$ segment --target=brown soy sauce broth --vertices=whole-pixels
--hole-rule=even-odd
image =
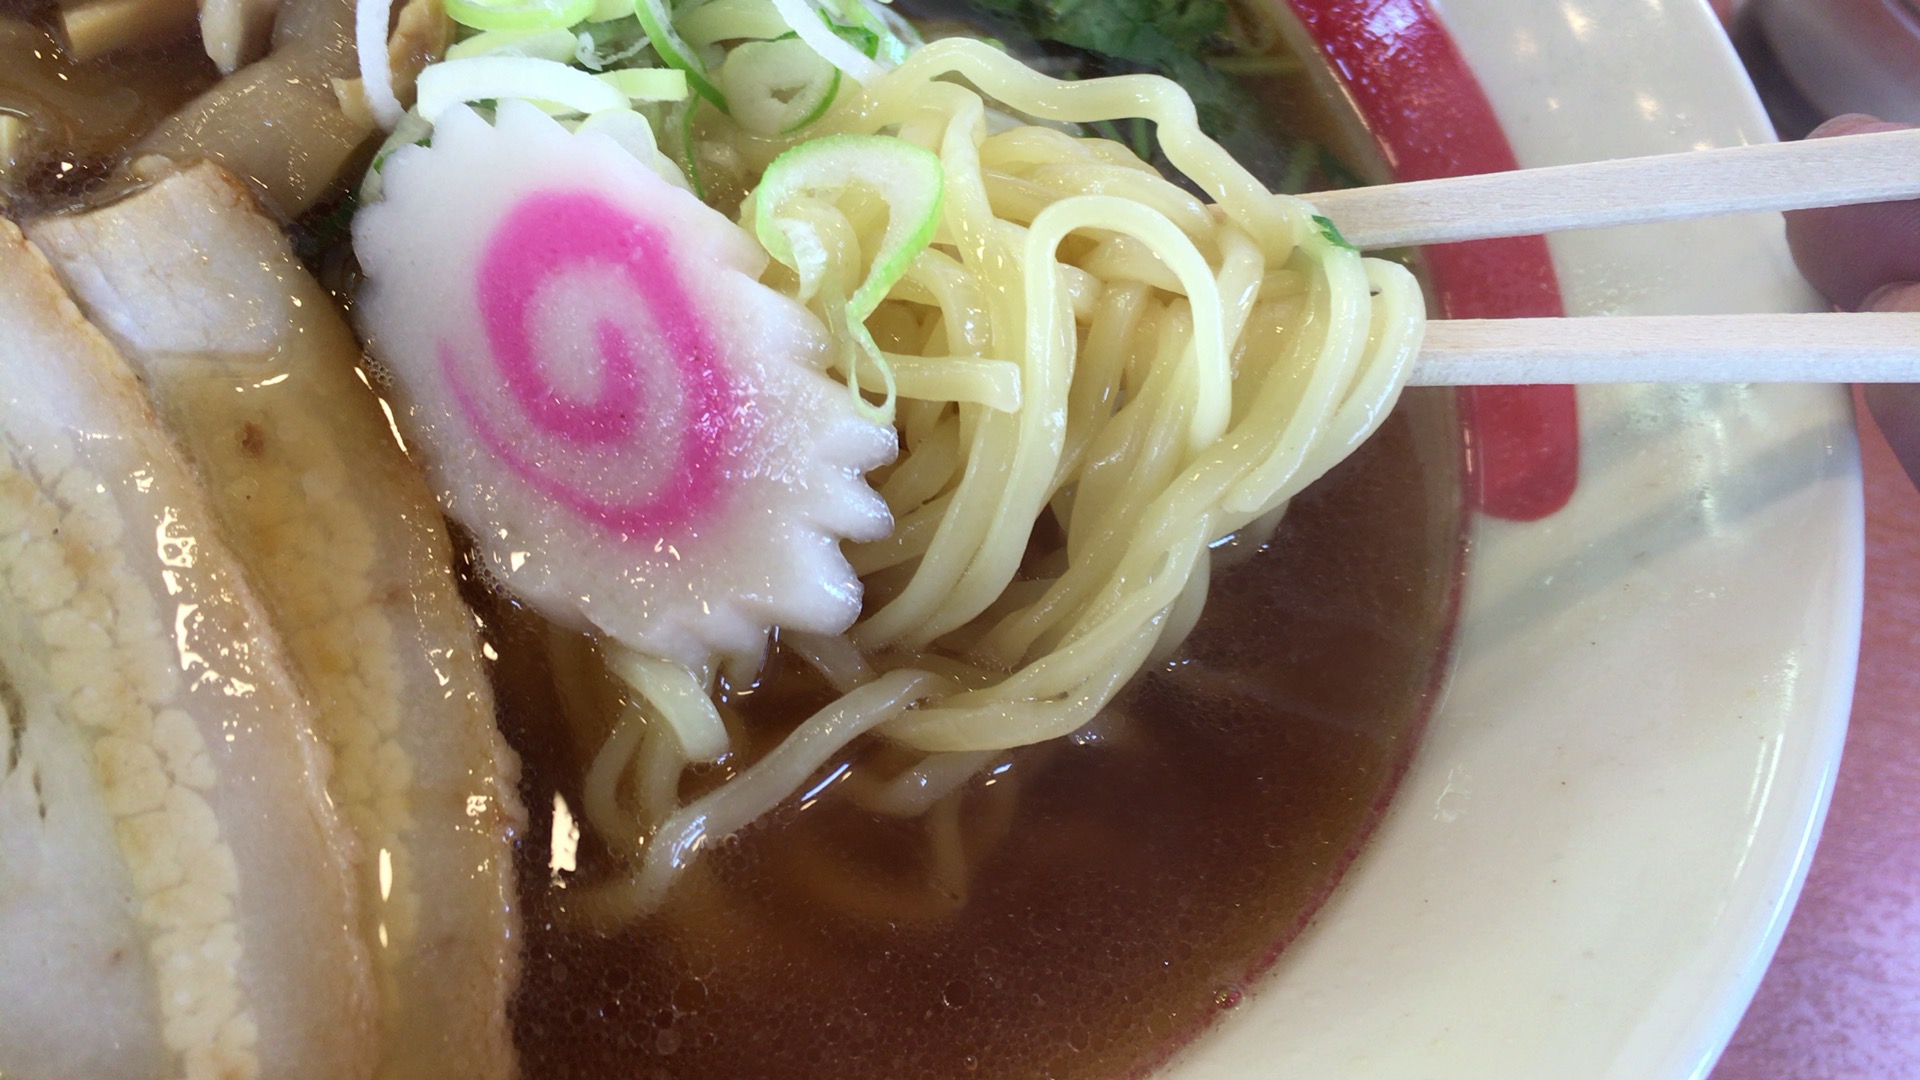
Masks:
[[[0,1],[0,211],[18,219],[83,204],[118,168],[130,147],[160,121],[216,82],[219,74],[204,53],[197,34],[185,34],[80,63],[66,57],[53,30],[50,6],[33,1],[13,7]]]
[[[928,821],[876,818],[828,790],[801,809],[791,803],[706,856],[660,914],[613,937],[581,929],[567,903],[608,866],[589,837],[576,875],[554,874],[548,840],[556,791],[576,805],[581,752],[564,737],[534,628],[495,606],[486,615],[500,653],[503,724],[525,759],[523,792],[534,816],[519,855],[525,928],[524,974],[513,1017],[526,1075],[550,1080],[573,1077],[1114,1077],[1144,1072],[1237,1000],[1324,898],[1361,844],[1407,761],[1444,666],[1461,546],[1457,426],[1446,392],[1411,392],[1376,438],[1297,500],[1267,551],[1217,577],[1206,612],[1176,662],[1138,678],[1087,738],[1018,751],[994,786],[976,778],[959,811],[974,861],[959,898],[934,864]],[[757,727],[783,729],[822,694],[789,672],[741,704]]]
[[[566,909],[583,885],[612,868],[591,833],[582,839],[578,874],[553,874],[550,838],[556,793],[577,806],[584,751],[565,726],[538,624],[477,587],[470,591],[496,646],[502,725],[525,760],[522,791],[533,818],[517,852],[525,926],[523,980],[512,1018],[527,1077],[1107,1077],[1146,1070],[1238,998],[1319,905],[1361,843],[1409,756],[1442,667],[1461,547],[1457,432],[1448,394],[1413,392],[1377,438],[1298,500],[1269,552],[1217,579],[1208,610],[1175,667],[1145,675],[1115,705],[1098,738],[1023,750],[991,784],[977,779],[959,808],[969,870],[960,880],[941,869],[927,823],[866,815],[831,789],[803,809],[789,804],[704,860],[660,915],[613,937],[582,930]],[[45,28],[47,4],[29,3],[0,16],[0,112],[20,123],[0,167],[0,209],[19,216],[72,205],[94,193],[134,140],[216,78],[192,36],[81,65],[63,60]],[[1335,157],[1370,175],[1352,117],[1328,106],[1324,72],[1277,49],[1273,67],[1243,71],[1244,85],[1299,138],[1335,147]],[[762,738],[773,739],[824,696],[802,673],[784,670],[760,688],[749,711]],[[1330,179],[1279,156],[1259,171],[1272,186],[1319,187]]]

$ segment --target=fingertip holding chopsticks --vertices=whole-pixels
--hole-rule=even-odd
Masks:
[[[1920,129],[1848,135],[1793,143],[1760,144],[1334,191],[1304,196],[1356,246],[1365,250],[1671,221],[1728,214],[1815,208],[1920,198]],[[1410,381],[1416,385],[1659,382],[1920,382],[1920,313],[1824,313],[1691,316],[1618,316],[1477,320],[1432,320]]]

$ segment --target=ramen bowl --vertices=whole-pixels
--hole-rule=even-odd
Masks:
[[[1098,720],[1067,739],[954,771],[936,814],[879,810],[878,783],[940,787],[872,744],[814,775],[762,823],[723,839],[693,810],[685,849],[656,832],[642,858],[709,851],[674,894],[608,906],[631,876],[618,780],[581,750],[619,744],[598,721],[636,732],[590,638],[558,628],[469,573],[465,595],[485,626],[497,712],[475,712],[474,734],[491,747],[493,715],[522,758],[517,902],[477,893],[486,931],[445,936],[499,945],[485,1022],[507,1073],[511,1022],[525,1076],[906,1076],[1160,1073],[1177,1077],[1678,1076],[1707,1068],[1770,952],[1819,823],[1839,743],[1860,604],[1860,492],[1847,401],[1831,388],[1522,388],[1422,391],[1347,466],[1221,546],[1211,613]],[[1234,56],[1255,79],[1303,70],[1302,125],[1324,102],[1359,119],[1332,154],[1391,180],[1765,139],[1766,127],[1705,9],[1657,2],[1434,6],[1434,0],[1260,0],[1274,5],[1290,48]],[[1436,313],[1458,317],[1774,310],[1810,302],[1786,260],[1777,220],[1756,219],[1434,248],[1417,255]],[[785,644],[747,686],[724,688],[751,756],[835,695]],[[287,1012],[349,1043],[315,1004],[357,980],[343,890],[312,925],[340,938],[337,977],[319,973],[309,950],[251,983],[296,1000],[303,972],[315,988]],[[407,170],[519,124],[580,149],[535,110],[502,108],[492,128],[468,113],[423,153],[397,148],[370,231],[404,199]],[[1383,342],[1414,328],[1411,278],[1376,265]],[[403,395],[385,422],[360,398],[370,446],[419,417]],[[278,226],[241,198],[225,201],[284,262]],[[463,1042],[458,1021],[400,1022],[387,1032]],[[265,428],[250,421],[217,444],[229,455],[259,455]],[[1311,247],[1343,260],[1336,230],[1298,219]],[[1305,139],[1247,146],[1309,169]],[[440,265],[510,278],[454,246]],[[663,758],[659,790],[678,801],[683,760]],[[389,903],[388,848],[362,890]],[[359,268],[377,288],[382,244],[361,242]],[[1153,621],[1197,613],[1197,589],[1184,607],[1139,607]],[[507,834],[481,862],[505,881]],[[476,803],[449,798],[443,809],[464,830]],[[978,44],[952,44],[992,67],[1013,64]],[[1121,84],[1107,83],[1116,116],[1136,104]],[[145,414],[102,420],[144,432]],[[376,353],[401,338],[374,325]],[[310,869],[340,869],[316,847]],[[582,770],[612,779],[590,794]],[[362,356],[341,329],[344,362]]]
[[[1845,727],[1858,644],[1863,550],[1858,454],[1848,401],[1838,388],[1722,385],[1465,392],[1471,534],[1450,679],[1396,797],[1329,901],[1245,998],[1166,1065],[1167,1077],[1653,1078],[1705,1076],[1728,1040],[1780,938],[1824,815]],[[1391,175],[1406,179],[1769,141],[1773,133],[1724,35],[1703,2],[1291,0],[1302,40],[1328,58],[1332,84],[1363,116]],[[1728,313],[1810,309],[1818,302],[1793,270],[1777,215],[1601,231],[1429,251],[1435,297],[1454,316]]]

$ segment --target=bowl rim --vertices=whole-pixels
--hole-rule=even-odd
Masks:
[[[1479,519],[1454,682],[1381,830],[1313,924],[1252,995],[1173,1061],[1164,1075],[1190,1080],[1212,1076],[1704,1076],[1729,1038],[1783,932],[1831,793],[1857,658],[1864,543],[1858,458],[1849,399],[1835,387],[1705,391],[1581,388],[1581,477],[1570,508],[1529,524]],[[1595,0],[1548,6],[1521,0],[1287,0],[1288,6],[1390,58],[1369,68],[1317,38],[1363,116],[1387,109],[1416,140],[1436,118],[1419,110],[1459,100],[1416,62],[1439,39],[1463,56],[1516,160],[1528,166],[1773,137],[1728,41],[1704,3]],[[1547,245],[1569,311],[1795,310],[1814,302],[1786,260],[1777,220],[1747,217],[1669,231],[1667,256],[1741,276],[1717,283],[1667,278],[1632,261],[1645,229],[1552,238]],[[1604,903],[1527,895],[1533,911],[1510,935],[1490,913],[1473,920],[1449,894],[1446,860],[1504,859],[1503,839],[1537,858],[1556,841],[1621,878],[1607,898],[1667,935],[1630,929],[1589,941],[1612,966],[1595,992],[1548,984],[1538,967],[1587,963],[1542,932],[1547,912],[1592,932]],[[1658,750],[1637,745],[1648,732],[1617,715],[1628,706],[1580,700],[1598,677],[1574,672],[1564,695],[1497,691],[1490,670],[1593,631],[1601,670],[1659,647],[1686,651],[1703,624],[1731,637],[1759,636],[1776,652],[1675,678],[1668,691],[1700,696],[1700,732],[1669,724]],[[1557,722],[1571,744],[1590,736],[1574,725],[1619,724],[1636,738],[1573,787],[1613,821],[1582,827],[1564,806],[1535,821],[1489,821],[1515,804],[1485,787],[1492,739],[1548,741]],[[1689,516],[1662,504],[1666,518],[1595,512],[1596,502],[1730,495],[1762,465],[1787,466],[1795,485],[1760,488],[1746,519],[1682,532],[1685,542],[1650,555],[1662,573],[1614,566],[1595,544],[1629,547]],[[1687,599],[1685,574],[1706,575],[1727,597],[1696,596],[1719,620],[1668,613],[1631,624],[1631,605],[1553,580],[1603,576],[1580,560],[1620,571],[1606,581]],[[1653,756],[1679,749],[1706,784],[1671,803],[1689,818],[1663,833],[1649,832],[1645,812],[1606,800],[1653,784],[1689,782],[1686,771]],[[1510,951],[1448,979],[1422,969],[1436,958],[1411,927],[1457,934],[1456,960],[1478,935]],[[1692,845],[1708,870],[1679,903],[1661,903],[1677,854]],[[1806,573],[1762,604],[1746,566],[1770,573],[1805,564]],[[1525,583],[1573,602],[1545,617],[1511,595]],[[1790,673],[1793,687],[1765,683],[1752,704],[1732,700],[1733,670],[1763,681]],[[1758,735],[1763,752],[1742,766],[1733,744]],[[1770,424],[1805,435],[1790,446],[1765,436]],[[1343,1020],[1339,1003],[1365,1003],[1373,1017]],[[1672,465],[1704,453],[1718,464],[1693,472]],[[1633,449],[1655,435],[1666,441],[1660,453]],[[1813,524],[1796,553],[1793,521]],[[1389,162],[1405,162],[1409,148],[1387,146]]]

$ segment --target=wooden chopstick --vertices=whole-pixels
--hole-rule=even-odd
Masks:
[[[1305,196],[1358,248],[1377,249],[1746,213],[1920,198],[1920,129],[1850,135],[1795,143],[1771,143],[1335,191]],[[1409,385],[1507,385],[1569,383],[1797,383],[1920,382],[1920,313],[1693,315],[1430,321]]]
[[[1524,235],[1740,213],[1892,201],[1920,197],[1920,129],[1848,135],[1789,143],[1769,143],[1325,192],[1304,196],[1362,250]]]
[[[1799,383],[1920,382],[1920,312],[1665,316],[1613,316],[1429,321],[1421,350],[1412,370],[1410,385],[1506,385],[1572,383]]]

